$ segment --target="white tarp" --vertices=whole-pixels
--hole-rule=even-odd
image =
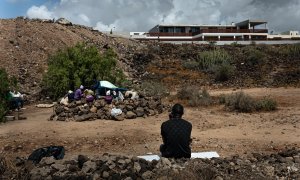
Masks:
[[[214,158],[220,157],[218,153],[213,151],[211,152],[197,152],[191,153],[191,159],[200,158],[212,158],[216,157]],[[160,156],[156,155],[144,155],[142,156],[137,156],[140,158],[147,160],[147,161],[158,160],[160,159]]]
[[[118,88],[118,87],[108,81],[100,81],[100,86],[103,87],[109,88],[113,89]]]

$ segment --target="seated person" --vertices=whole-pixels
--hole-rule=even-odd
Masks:
[[[192,124],[186,120],[182,119],[182,115],[184,114],[184,110],[183,106],[179,104],[175,104],[172,108],[172,112],[169,116],[170,119],[162,123],[161,128],[161,133],[163,141],[163,143],[160,147],[160,152],[161,150],[162,157],[171,158],[190,158],[191,156],[191,147],[190,149],[191,138]]]
[[[81,84],[80,88],[75,91],[74,98],[76,100],[81,100],[81,98],[85,95],[83,94],[84,86],[82,85]]]

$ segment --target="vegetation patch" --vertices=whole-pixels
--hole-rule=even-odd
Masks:
[[[168,95],[169,95],[168,89],[167,88],[163,83],[152,81],[144,81],[146,82],[142,82],[142,84],[137,89],[145,94],[149,96],[157,96],[164,97]]]
[[[257,100],[241,91],[242,92],[233,93],[229,95],[220,95],[219,97],[219,101],[221,104],[225,104],[225,109],[229,111],[234,111],[247,113],[257,111],[272,111],[277,109],[277,102],[273,99],[269,97],[264,97],[263,99]]]
[[[15,77],[10,78],[5,70],[6,69],[0,69],[0,122],[2,122],[4,117],[6,113],[9,109],[9,96],[8,96],[10,89],[17,86],[17,82]]]
[[[48,65],[48,72],[44,75],[43,80],[43,89],[46,95],[53,99],[57,99],[63,95],[69,90],[74,90],[82,84],[88,87],[92,86],[95,82],[95,80],[106,80],[118,85],[119,85],[126,79],[123,73],[117,66],[117,56],[115,52],[111,49],[107,50],[101,55],[95,46],[88,46],[88,45],[79,43],[73,47],[70,47],[65,50],[61,51],[54,55],[49,58]]]
[[[250,66],[262,65],[264,64],[266,60],[266,56],[265,53],[264,53],[260,50],[258,50],[256,46],[246,46],[243,51],[246,57],[245,60],[245,64],[249,65]]]
[[[180,89],[177,93],[177,97],[182,100],[187,100],[189,106],[193,107],[204,106],[208,106],[212,104],[213,103],[213,99],[212,98],[206,89],[200,90],[196,87],[192,86],[187,86],[189,87],[184,87]]]
[[[277,102],[273,99],[268,96],[269,97],[265,97],[257,102],[256,109],[260,111],[273,111],[277,109]]]

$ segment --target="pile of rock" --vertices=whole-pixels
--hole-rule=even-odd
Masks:
[[[183,168],[184,164],[187,160],[174,160],[163,158],[158,161],[155,160],[151,162],[135,157],[130,157],[105,154],[103,156],[90,158],[83,155],[79,155],[78,157],[65,160],[55,160],[51,157],[47,158],[43,158],[42,161],[30,170],[30,179],[97,179],[156,179],[158,174],[163,171],[178,171]]]
[[[166,108],[162,103],[160,97],[141,97],[138,99],[125,99],[122,101],[114,101],[110,104],[107,103],[104,98],[98,99],[91,103],[87,103],[85,99],[78,101],[73,101],[67,105],[59,104],[55,105],[54,109],[54,113],[51,115],[50,120],[59,121],[79,121],[77,122],[83,121],[100,119],[109,120],[114,120],[121,121],[125,119],[134,119],[138,117],[142,117],[153,116],[162,113]],[[119,115],[112,115],[112,109],[122,111]]]
[[[28,166],[30,162],[23,163],[18,162],[20,169],[19,173],[25,172],[29,172],[28,179],[128,179],[126,180],[135,179],[211,179],[215,180],[232,179],[300,179],[300,164],[299,160],[300,150],[291,149],[283,152],[269,155],[265,155],[257,153],[250,157],[246,158],[242,158],[235,156],[228,158],[198,159],[189,160],[187,159],[172,159],[162,158],[158,161],[154,160],[151,162],[135,157],[130,157],[115,155],[104,154],[101,156],[89,157],[82,155],[71,158],[66,158],[62,160],[55,160],[52,158],[43,158],[41,162],[35,166]]]

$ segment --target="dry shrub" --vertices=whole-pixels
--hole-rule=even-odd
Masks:
[[[169,93],[167,89],[162,83],[153,81],[146,81],[148,82],[143,82],[140,87],[140,90],[144,92],[146,94],[150,96],[159,96],[164,97],[168,95]]]
[[[238,92],[226,96],[225,99],[225,108],[230,111],[247,112],[253,112],[255,109],[256,111],[256,105],[255,101],[252,97],[248,95],[243,92]]]
[[[273,99],[269,97],[264,97],[264,98],[258,101],[256,107],[257,110],[262,111],[273,111],[277,109],[277,104],[276,100]]]
[[[179,99],[184,100],[188,100],[188,104],[193,107],[204,106],[208,106],[212,104],[213,102],[212,98],[206,89],[200,90],[197,87],[193,86],[189,86],[187,87],[183,87],[178,91],[177,95]]]
[[[250,96],[241,91],[242,92],[233,93],[229,95],[220,95],[219,98],[219,103],[221,104],[225,104],[225,106],[226,110],[233,111],[244,112],[246,113],[256,111],[272,111],[277,109],[277,102],[269,97],[264,97],[263,99],[257,100],[256,100]]]

